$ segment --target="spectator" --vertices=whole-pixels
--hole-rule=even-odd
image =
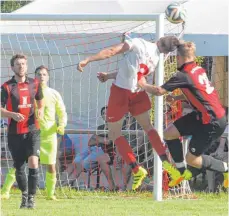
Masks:
[[[228,163],[228,138],[225,136],[221,136],[218,140],[218,144],[219,142],[217,149],[212,153],[210,155],[215,158],[223,161]],[[222,185],[223,179],[223,174],[215,171],[211,171],[207,170],[208,189],[209,192],[218,192],[219,190],[219,186]],[[228,107],[225,107],[227,119],[228,120]],[[228,126],[225,131],[225,133],[228,133]],[[226,122],[228,123],[228,121]]]
[[[58,135],[58,149],[59,149],[58,153],[58,157],[59,165],[58,163],[59,171],[62,172],[65,170],[66,170],[68,164],[71,164],[74,159],[75,155],[75,149],[72,141],[69,136],[70,135],[65,134],[62,136]]]
[[[62,186],[73,186],[76,178],[75,173],[75,167],[73,163],[72,163],[75,157],[75,147],[71,139],[68,134],[66,134],[62,136],[58,136],[58,155],[57,153],[58,161],[57,168],[59,171],[59,176],[56,178],[60,180],[58,182],[57,180],[57,185]]]
[[[76,156],[74,160],[74,162],[76,165],[76,178],[78,178],[83,170],[87,170],[87,171],[95,169],[98,165],[99,165],[102,171],[106,177],[108,181],[110,191],[111,190],[115,190],[115,185],[112,174],[110,165],[113,164],[114,156],[114,147],[113,142],[108,139],[108,134],[105,130],[107,130],[108,130],[106,118],[106,113],[107,107],[103,107],[101,110],[101,116],[104,120],[104,124],[97,127],[98,130],[104,130],[102,133],[92,135],[88,143],[88,149],[82,152],[79,152]]]

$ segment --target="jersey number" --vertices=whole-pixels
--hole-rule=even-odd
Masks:
[[[138,80],[139,80],[143,77],[149,74],[149,70],[148,66],[144,64],[140,64],[139,67],[140,65],[140,71],[138,73]]]
[[[205,90],[207,94],[211,94],[214,90],[214,87],[212,87],[210,82],[209,81],[207,76],[206,73],[203,73],[199,75],[198,78],[199,83],[205,86]]]

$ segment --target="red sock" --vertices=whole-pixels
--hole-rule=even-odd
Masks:
[[[167,154],[166,153],[166,148],[164,143],[162,142],[160,137],[158,133],[155,129],[151,129],[148,133],[148,137],[150,142],[152,146],[155,150],[159,156]]]
[[[127,140],[122,136],[121,136],[117,138],[114,143],[115,143],[117,149],[119,153],[122,157],[125,162],[132,167],[133,172],[135,173],[137,172],[139,167],[136,162],[136,159],[131,147],[130,146]]]

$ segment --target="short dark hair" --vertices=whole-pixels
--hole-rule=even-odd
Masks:
[[[13,67],[14,65],[15,60],[18,59],[23,59],[27,60],[27,59],[26,55],[22,54],[16,54],[13,56],[12,57],[10,61],[11,66]]]
[[[160,37],[161,46],[167,53],[172,52],[177,49],[177,48],[180,44],[180,43],[179,39],[175,36],[166,36],[161,38]]]
[[[101,108],[101,115],[102,117],[103,111],[107,109],[107,106],[105,106]]]
[[[47,72],[49,76],[49,71],[47,67],[43,65],[40,66],[35,69],[35,74],[36,76],[38,72],[39,73],[42,69],[45,69]]]

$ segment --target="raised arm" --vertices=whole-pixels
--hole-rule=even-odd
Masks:
[[[80,62],[79,63],[77,67],[77,69],[81,72],[83,72],[83,68],[89,63],[95,61],[103,60],[109,58],[118,54],[124,53],[130,49],[129,45],[126,43],[120,43],[120,44],[110,47],[106,49],[104,49],[96,54],[91,56]]]

